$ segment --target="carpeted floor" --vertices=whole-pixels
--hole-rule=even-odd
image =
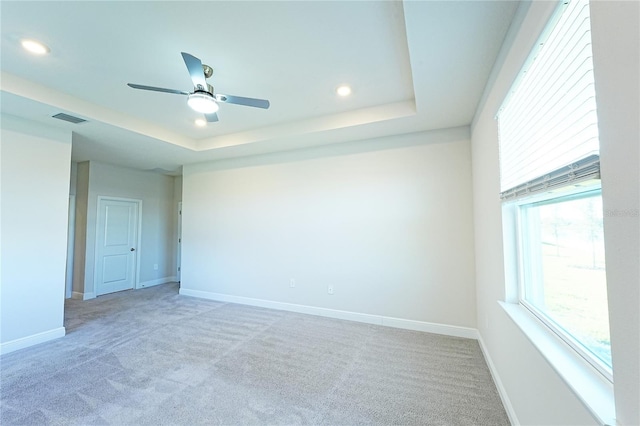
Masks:
[[[179,296],[177,283],[118,293],[87,301],[67,300],[65,311],[67,337],[2,356],[0,360],[1,376],[0,424],[4,425],[113,424],[118,425],[267,424],[492,425],[510,424],[476,341],[326,318]]]

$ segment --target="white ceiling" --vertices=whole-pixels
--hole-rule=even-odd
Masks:
[[[177,173],[183,164],[397,134],[469,125],[518,3],[513,1],[256,1],[165,2],[83,1],[1,1],[1,108],[3,113],[74,131],[73,160],[94,160],[147,170],[159,169]],[[199,115],[188,107],[184,96],[135,90],[125,86],[128,82],[188,91],[194,90],[180,52],[190,53],[215,69],[210,82],[218,93],[267,99],[272,103],[269,110],[222,104],[218,113],[220,121],[199,129],[193,122]],[[38,58],[27,53],[18,45],[21,38],[35,38],[50,46],[50,54]],[[50,118],[59,111],[87,119],[87,123],[75,125]],[[352,96],[340,99],[334,92],[344,82],[353,88]]]

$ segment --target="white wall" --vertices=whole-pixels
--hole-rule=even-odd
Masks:
[[[594,58],[594,69],[601,149],[602,191],[605,214],[604,222],[607,278],[617,420],[622,425],[640,425],[640,224],[639,220],[640,194],[640,2],[595,2],[591,5]]]
[[[464,327],[475,327],[475,304],[470,159],[468,128],[407,135],[299,151],[185,167],[183,178],[183,223],[182,290],[229,295]],[[328,285],[334,286],[335,295],[327,294]],[[296,288],[290,288],[290,278],[296,279]]]
[[[533,2],[527,11],[526,4],[517,16],[523,19],[520,25],[512,29],[493,75],[494,83],[485,94],[485,104],[478,110],[472,129],[473,186],[474,206],[478,328],[488,354],[494,365],[516,416],[521,424],[544,425],[597,424],[595,419],[498,304],[497,300],[505,300],[505,279],[503,255],[501,205],[499,198],[498,140],[495,113],[555,6],[554,2]],[[602,183],[605,209],[638,209],[638,55],[638,8],[635,2],[594,2],[592,9],[594,58],[601,138]],[[607,276],[609,292],[617,416],[619,424],[640,424],[638,413],[638,334],[638,218],[605,218]]]
[[[157,173],[134,170],[91,161],[78,164],[77,200],[77,226],[84,229],[77,233],[74,278],[74,292],[84,293],[84,298],[94,297],[95,244],[98,196],[109,196],[142,200],[142,214],[141,245],[138,249],[140,268],[139,284],[144,287],[175,280],[175,257],[174,234],[175,224],[177,220],[174,206],[174,178]],[[158,269],[154,271],[154,264],[158,264]]]
[[[87,217],[88,212],[89,190],[89,161],[78,163],[76,167],[76,184],[75,182],[76,201],[74,243],[73,277],[72,294],[73,297],[82,298],[85,293],[85,281],[84,281],[86,265],[87,232],[88,228]],[[89,297],[94,297],[94,292],[92,288],[88,288],[86,292]],[[92,287],[89,283],[87,287]]]
[[[1,139],[1,236],[0,335],[0,352],[7,352],[59,337],[64,336],[63,317],[64,306],[69,182],[71,155],[71,132],[62,132],[3,115]]]

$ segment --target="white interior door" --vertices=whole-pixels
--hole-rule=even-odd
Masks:
[[[140,202],[136,200],[110,199],[100,197],[98,204],[98,214],[96,244],[96,295],[100,295],[135,288],[137,255],[138,228],[140,209]]]

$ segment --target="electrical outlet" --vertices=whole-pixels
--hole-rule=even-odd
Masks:
[[[154,264],[153,267],[154,270],[158,270],[158,264]]]
[[[334,294],[334,290],[333,286],[328,286],[327,289],[327,291],[329,295],[333,295]]]
[[[296,287],[295,279],[293,278],[291,278],[290,281],[290,288],[292,288]]]

